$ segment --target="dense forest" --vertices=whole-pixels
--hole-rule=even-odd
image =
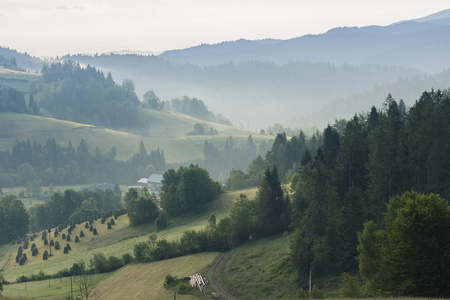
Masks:
[[[50,65],[44,65],[41,72],[45,83],[43,87],[38,87],[38,92],[36,96],[40,106],[55,118],[78,122],[115,128],[129,129],[141,125],[138,116],[138,110],[139,100],[135,93],[133,81],[128,80],[124,80],[122,85],[118,85],[114,82],[110,73],[106,76],[101,72],[89,66],[82,68],[77,64],[70,61],[66,61],[63,63],[55,63]]]
[[[336,272],[352,271],[358,268],[357,252],[358,240],[357,232],[362,232],[364,221],[373,220],[376,229],[385,229],[388,243],[395,228],[392,222],[399,222],[395,217],[404,206],[422,196],[409,195],[403,196],[408,200],[388,201],[411,190],[424,195],[439,194],[444,199],[449,199],[450,193],[448,173],[450,161],[447,154],[450,149],[450,99],[448,91],[432,91],[423,93],[419,100],[409,109],[388,95],[382,110],[377,110],[374,106],[369,113],[357,115],[347,122],[343,129],[338,126],[328,126],[321,135],[320,147],[316,150],[307,146],[302,136],[287,139],[285,135],[278,134],[271,150],[267,153],[265,162],[287,171],[292,193],[292,226],[294,237],[291,246],[292,261],[298,272],[301,287],[306,288],[310,270],[315,277]],[[449,250],[442,246],[450,242],[448,234],[450,228],[448,200],[436,200],[443,210],[442,222],[433,233],[429,231],[427,240],[440,241],[417,253],[436,266],[438,282],[428,291],[413,272],[424,265],[415,264],[401,283],[385,285],[396,273],[389,274],[384,268],[388,266],[379,263],[377,271],[367,280],[368,292],[372,294],[381,293],[424,295],[448,295],[448,284]],[[255,176],[250,167],[247,173],[237,172],[231,175],[229,182],[242,182]],[[246,208],[247,220],[252,220],[251,216],[258,216],[258,208]],[[400,256],[395,257],[399,267],[408,254],[404,252],[398,252]],[[245,240],[258,235],[257,227],[250,227],[255,229],[245,234]],[[433,251],[442,262],[435,262],[426,251]],[[421,210],[432,210],[431,203],[423,202]],[[379,261],[395,258],[380,255]],[[377,281],[376,288],[369,288],[372,281]],[[262,181],[257,201],[261,201]],[[417,213],[418,223],[425,217]],[[411,222],[405,216],[403,222]],[[373,275],[385,277],[373,279]],[[376,233],[383,238],[383,233]],[[409,282],[408,286],[401,285]]]
[[[76,148],[70,143],[66,146],[50,138],[44,146],[35,141],[16,141],[12,151],[0,151],[0,186],[11,186],[24,185],[28,187],[29,196],[39,196],[42,191],[42,186],[70,184],[83,184],[99,182],[108,182],[126,184],[134,184],[140,177],[147,177],[154,173],[163,173],[166,169],[164,152],[158,149],[147,152],[143,143],[139,145],[139,153],[134,154],[128,161],[122,161],[115,158],[117,148],[113,147],[104,154],[98,148],[90,149],[86,141],[82,139]]]
[[[151,89],[143,95],[143,99],[142,106],[148,108],[159,110],[165,110],[188,115],[201,120],[224,124],[232,126],[232,123],[222,115],[218,114],[217,115],[210,111],[206,105],[202,100],[195,98],[191,98],[187,96],[183,96],[182,98],[174,98],[170,100],[165,101],[161,101],[159,97]]]
[[[270,149],[272,141],[266,141],[264,140],[258,143],[254,142],[252,135],[249,135],[246,142],[237,143],[231,136],[227,139],[223,148],[224,149],[219,149],[211,142],[205,141],[203,149],[203,159],[198,164],[207,169],[212,178],[218,179],[224,183],[229,177],[229,171],[233,172],[236,168],[247,168],[254,161],[257,156],[264,156],[266,152]],[[256,186],[260,182],[258,181],[252,186]]]

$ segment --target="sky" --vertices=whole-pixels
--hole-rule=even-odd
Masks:
[[[181,49],[206,43],[210,44],[241,39],[253,40],[266,38],[287,39],[309,34],[320,34],[334,27],[378,25],[388,25],[399,21],[420,18],[439,11],[450,8],[448,0],[274,0],[125,0],[1,0],[0,11],[0,46],[10,48],[36,56],[57,56],[80,53],[101,53],[121,50],[162,52],[166,50]]]

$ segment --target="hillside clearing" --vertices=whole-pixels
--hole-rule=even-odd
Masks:
[[[205,141],[212,142],[215,147],[222,148],[229,136],[233,135],[234,143],[246,142],[249,134],[253,136],[255,142],[272,138],[271,136],[258,134],[233,127],[213,123],[209,124],[218,130],[220,135],[206,136],[185,135],[192,130],[195,123],[204,122],[181,114],[174,114],[167,112],[161,112],[145,109],[143,113],[151,121],[150,128],[150,134],[145,136],[139,134],[139,132],[131,133],[113,130],[101,127],[33,115],[10,113],[0,113],[0,151],[11,150],[17,140],[35,140],[44,145],[50,138],[54,138],[57,143],[62,143],[67,146],[70,141],[75,149],[82,139],[86,140],[91,152],[97,147],[103,152],[110,150],[113,145],[117,150],[116,159],[126,160],[139,151],[139,145],[142,140],[148,151],[158,149],[163,150],[167,163],[176,163],[197,160],[203,158],[203,149]]]

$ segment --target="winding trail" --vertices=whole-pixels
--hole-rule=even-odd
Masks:
[[[220,258],[216,263],[214,266],[213,271],[212,281],[211,283],[215,289],[228,298],[235,300],[239,299],[235,297],[225,290],[220,284],[218,277],[218,273],[219,271],[226,259],[228,259],[230,252],[227,252],[222,254]]]

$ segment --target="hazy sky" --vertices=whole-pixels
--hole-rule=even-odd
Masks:
[[[180,49],[205,43],[215,43],[243,38],[248,39],[277,38],[286,39],[308,34],[322,33],[334,27],[344,26],[386,25],[402,20],[418,18],[446,9],[450,8],[448,0],[276,0],[270,1],[260,0],[88,0],[1,0],[0,9],[0,46],[12,48],[38,56],[53,56],[71,53],[90,53],[123,50],[155,51],[159,52],[172,49]]]

